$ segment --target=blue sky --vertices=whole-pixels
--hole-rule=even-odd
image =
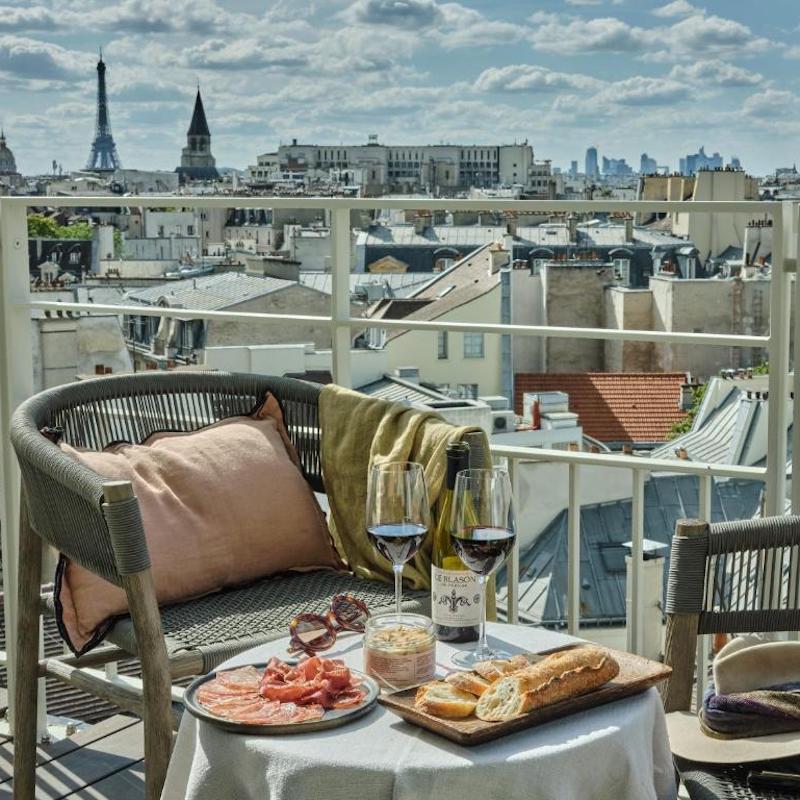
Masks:
[[[387,143],[486,142],[531,141],[537,157],[565,167],[591,144],[610,157],[625,157],[636,166],[643,150],[669,166],[701,144],[726,156],[738,155],[747,169],[759,175],[798,159],[800,137],[800,4],[797,0],[535,0],[274,0],[0,0],[0,119],[23,172],[44,171],[54,158],[71,170],[84,165],[93,133],[96,53],[101,44],[107,61],[112,129],[125,167],[173,169],[180,159],[197,79],[201,84],[218,165],[242,167],[291,138],[322,143],[365,142],[371,132]]]

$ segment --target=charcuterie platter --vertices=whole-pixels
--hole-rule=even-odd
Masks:
[[[372,678],[348,667],[338,659],[323,659],[315,656],[296,662],[273,658],[268,662],[213,672],[194,681],[186,690],[184,696],[184,707],[194,716],[229,731],[238,733],[262,735],[294,734],[336,727],[356,719],[374,708],[379,694],[379,687]]]

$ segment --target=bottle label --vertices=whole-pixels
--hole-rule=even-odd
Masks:
[[[480,588],[477,576],[466,570],[454,570],[442,569],[432,566],[432,619],[435,624],[457,627],[476,626],[480,624]]]

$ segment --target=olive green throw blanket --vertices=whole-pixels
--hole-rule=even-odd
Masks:
[[[444,481],[446,466],[446,446],[468,434],[484,432],[478,427],[454,427],[435,413],[419,411],[399,404],[374,398],[334,385],[323,387],[319,402],[322,435],[321,448],[322,472],[331,511],[330,527],[337,549],[352,571],[361,578],[393,582],[392,566],[375,549],[366,536],[365,511],[369,467],[374,463],[397,461],[414,461],[423,465],[431,506],[435,504]],[[404,567],[404,583],[415,589],[430,589],[431,536],[428,536],[420,552]]]

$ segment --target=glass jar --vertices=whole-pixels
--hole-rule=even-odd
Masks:
[[[420,685],[434,678],[436,663],[436,644],[432,619],[421,614],[403,614],[399,616],[392,612],[373,616],[367,622],[364,638],[365,672],[374,678],[383,687],[392,691],[405,689]]]

